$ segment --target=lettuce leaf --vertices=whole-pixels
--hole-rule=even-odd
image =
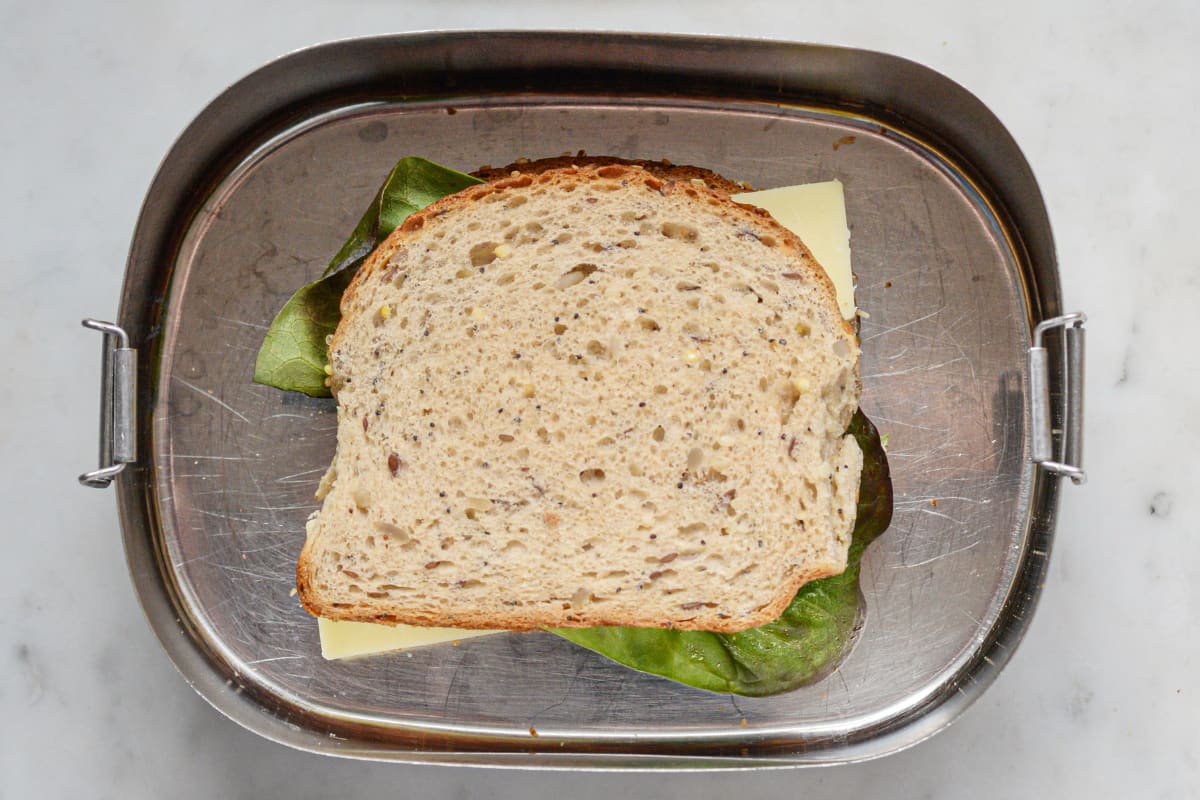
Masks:
[[[326,338],[334,332],[341,318],[340,301],[342,294],[367,256],[411,214],[446,196],[483,181],[419,157],[407,157],[400,160],[385,181],[348,239],[327,266],[320,279],[304,286],[292,296],[272,321],[256,359],[254,382],[315,397],[330,397],[324,370],[328,360]]]
[[[629,627],[563,628],[551,632],[629,667],[715,692],[760,696],[789,691],[819,679],[834,669],[853,644],[862,601],[859,589],[860,564],[866,546],[889,526],[892,512],[892,486],[885,454],[876,428],[859,409],[848,428],[865,454],[856,519],[845,572],[803,585],[779,619],[762,626],[732,634]]]

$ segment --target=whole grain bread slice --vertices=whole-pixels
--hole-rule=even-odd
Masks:
[[[627,625],[734,631],[765,623],[782,612],[800,584],[844,570],[861,468],[861,452],[844,431],[858,403],[857,341],[839,313],[832,286],[801,242],[762,211],[730,201],[725,190],[688,180],[664,180],[638,164],[608,163],[520,171],[453,195],[412,216],[370,257],[342,299],[342,322],[330,343],[331,385],[338,401],[338,443],[321,510],[312,517],[296,573],[301,600],[312,613],[335,619],[483,628]]]

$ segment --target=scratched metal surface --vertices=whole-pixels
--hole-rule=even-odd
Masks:
[[[177,624],[171,631],[153,602],[147,607],[165,645],[206,698],[240,722],[289,743],[361,756],[434,760],[447,751],[519,752],[523,750],[688,755],[753,753],[796,761],[836,760],[839,748],[919,716],[941,696],[961,690],[964,672],[994,635],[1027,555],[1034,477],[1028,462],[1023,364],[1029,342],[1030,280],[1009,238],[1011,223],[996,217],[958,167],[916,139],[875,119],[802,107],[716,99],[541,97],[494,96],[351,104],[293,122],[232,167],[184,229],[153,336],[159,356],[152,369],[151,442],[145,472],[152,529],[145,534],[158,553]],[[838,177],[845,187],[862,320],[863,407],[888,437],[897,508],[891,529],[869,550],[863,575],[865,623],[853,651],[830,677],[784,696],[754,699],[711,694],[627,670],[547,634],[507,634],[352,662],[326,662],[320,657],[317,627],[293,597],[294,569],[315,487],[333,452],[336,426],[333,404],[251,384],[254,357],[271,317],[297,287],[319,275],[396,159],[412,152],[463,169],[578,150],[697,163],[762,188]],[[135,551],[130,562],[146,601],[147,561]],[[186,637],[202,657],[180,652],[171,637]],[[220,696],[213,675],[224,679],[237,698]]]

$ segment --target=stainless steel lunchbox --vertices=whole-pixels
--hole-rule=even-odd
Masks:
[[[221,713],[269,739],[311,751],[371,759],[540,768],[756,768],[855,761],[899,750],[944,728],[997,677],[1027,627],[1047,570],[1061,475],[1080,482],[1083,318],[1063,311],[1051,229],[1036,181],[1016,144],[991,112],[960,86],[924,67],[891,55],[822,46],[702,37],[542,32],[470,32],[385,36],[332,43],[291,54],[254,72],[214,100],[183,133],[154,177],[133,237],[117,326],[101,327],[105,338],[101,468],[83,477],[94,485],[116,480],[128,566],[150,623],[186,680]],[[398,157],[418,154],[460,169],[578,151],[700,164],[761,188],[838,177],[844,184],[861,309],[863,407],[888,437],[897,504],[892,528],[868,550],[861,583],[867,609],[856,647],[830,676],[792,693],[758,699],[706,693],[625,669],[548,634],[507,634],[341,663],[321,659],[316,625],[294,598],[294,563],[335,436],[333,405],[252,384],[254,356],[271,317],[293,290],[318,275]]]

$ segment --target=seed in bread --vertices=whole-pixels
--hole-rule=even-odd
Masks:
[[[844,431],[858,403],[857,342],[840,315],[830,283],[799,240],[765,214],[691,181],[665,181],[634,165],[611,164],[519,174],[462,191],[409,218],[369,259],[343,297],[341,323],[330,344],[332,387],[338,401],[338,446],[322,508],[311,520],[297,572],[301,599],[311,612],[329,618],[460,627],[527,629],[545,626],[635,625],[732,632],[765,623],[781,613],[801,584],[843,570],[855,512],[862,453]]]

